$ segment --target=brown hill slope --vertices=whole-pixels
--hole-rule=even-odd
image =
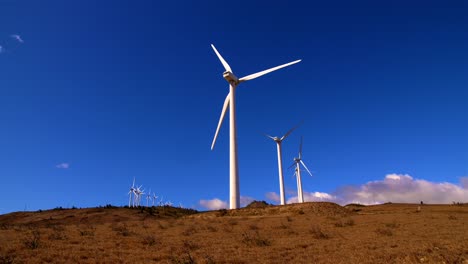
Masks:
[[[373,206],[352,205],[345,207],[330,203],[307,203],[282,206],[263,206],[233,210],[223,210],[204,212],[168,207],[141,209],[119,208],[100,208],[53,210],[38,212],[14,213],[0,216],[0,263],[111,263],[295,263],[468,263],[468,206],[442,205],[424,205],[419,212],[418,205],[402,204],[392,204]]]

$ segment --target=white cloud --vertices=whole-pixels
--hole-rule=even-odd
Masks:
[[[332,194],[320,192],[308,192],[304,191],[304,201],[326,201],[335,202],[341,204],[357,203],[364,204],[376,204],[388,202],[401,203],[418,203],[422,201],[426,203],[439,204],[449,204],[453,202],[468,202],[468,177],[460,177],[460,185],[444,182],[432,182],[420,179],[415,179],[409,175],[405,174],[388,174],[383,180],[371,181],[359,186],[345,186],[340,188]],[[297,202],[297,197],[295,196],[288,199],[288,203],[293,203]]]
[[[426,203],[442,203],[446,204],[455,201],[468,201],[468,189],[462,188],[462,185],[458,185],[446,182],[434,182],[418,179],[414,179],[410,175],[404,174],[389,174],[382,180],[369,182],[357,188],[351,188],[343,189],[339,195],[347,202],[357,202],[365,204],[369,204],[389,202],[416,203],[423,201]]]
[[[241,196],[240,199],[240,206],[243,207],[244,207],[254,201],[255,199],[251,197],[245,196]]]
[[[56,168],[61,169],[66,169],[70,168],[70,164],[68,163],[61,163],[57,165],[56,164]]]
[[[460,177],[460,182],[463,189],[468,189],[468,176],[464,177]]]
[[[268,200],[276,202],[280,202],[280,197],[277,193],[273,192],[269,192],[265,194],[265,196]]]
[[[327,193],[321,192],[309,192],[303,191],[303,195],[305,203],[306,202],[319,201],[338,202],[339,198],[336,196]],[[298,201],[297,195],[287,199],[287,203],[297,203]]]
[[[224,209],[228,207],[228,205],[226,201],[223,201],[217,198],[213,198],[215,199],[207,200],[200,200],[199,203],[201,206],[209,210],[213,210]]]

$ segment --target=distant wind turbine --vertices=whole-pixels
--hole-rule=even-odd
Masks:
[[[131,185],[130,189],[128,193],[129,197],[129,207],[131,206],[132,196],[136,195],[135,194],[135,187],[134,189],[135,182],[135,178],[134,178],[132,186]]]
[[[152,205],[153,207],[155,203],[157,198],[159,197],[157,196],[156,195],[153,191],[152,201]]]
[[[310,175],[311,177],[312,175],[312,174],[309,170],[305,164],[302,160],[302,149],[303,139],[301,136],[301,139],[299,151],[298,158],[294,158],[294,162],[290,167],[296,166],[295,170],[296,180],[297,178],[298,197],[298,201],[299,203],[303,203],[304,202],[303,195],[301,177],[301,173],[300,164],[302,164],[302,165]]]
[[[151,189],[146,196],[147,204],[146,206],[149,207],[149,202],[152,198],[151,193]]]
[[[233,73],[229,65],[219,53],[212,43],[211,46],[224,67],[226,71],[222,74],[229,84],[229,92],[224,102],[220,118],[218,124],[211,147],[212,151],[213,150],[219,130],[226,113],[228,105],[230,106],[230,183],[230,209],[236,209],[240,207],[239,184],[239,179],[238,164],[236,126],[235,101],[235,91],[237,86],[242,82],[254,79],[261,76],[274,71],[291,65],[299,62],[302,60],[298,60],[246,76],[238,79]]]
[[[285,205],[285,201],[284,182],[282,164],[282,154],[281,145],[282,141],[286,138],[298,127],[303,123],[300,123],[291,129],[285,134],[281,137],[274,137],[267,134],[264,135],[276,142],[277,147],[278,163],[279,180],[280,192],[280,199],[281,205]]]

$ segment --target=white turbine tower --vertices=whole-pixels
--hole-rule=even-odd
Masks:
[[[158,197],[159,196],[155,196],[157,195],[153,192],[152,201],[152,206],[154,206],[155,202]]]
[[[144,193],[144,190],[141,190],[142,185],[138,187],[138,189],[137,187],[135,191],[136,197],[136,206],[140,206],[141,198],[141,197]]]
[[[132,196],[133,195],[134,197],[135,193],[135,187],[134,189],[135,185],[134,187],[135,183],[135,178],[134,178],[132,186],[131,185],[130,189],[128,193],[129,197],[129,207],[131,206]]]
[[[302,160],[302,149],[303,139],[301,136],[301,141],[299,151],[298,158],[294,158],[294,162],[290,167],[296,166],[295,171],[296,178],[297,182],[298,194],[298,201],[299,203],[303,203],[304,202],[302,188],[300,164],[305,168],[308,173],[312,176],[312,174],[309,170],[305,164]]]
[[[151,193],[151,189],[147,195],[146,194],[147,205],[145,206],[149,207],[149,202],[152,198]]]
[[[291,129],[285,134],[281,137],[274,137],[267,134],[264,134],[271,139],[276,142],[277,146],[278,163],[279,179],[280,193],[280,197],[281,205],[285,205],[285,198],[283,174],[282,163],[282,154],[281,145],[282,141],[290,135],[300,124]]]
[[[229,82],[229,92],[224,102],[220,118],[218,124],[211,147],[212,151],[213,150],[217,137],[220,128],[226,112],[228,105],[230,106],[230,183],[230,209],[236,209],[240,207],[239,186],[239,174],[238,170],[237,147],[236,125],[235,102],[235,88],[242,82],[254,79],[263,75],[299,62],[302,60],[298,60],[246,76],[238,79],[233,73],[228,63],[222,57],[213,44],[211,44],[214,51],[223,65],[226,71],[223,73],[223,77]]]

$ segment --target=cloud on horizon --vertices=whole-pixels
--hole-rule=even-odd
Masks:
[[[60,163],[59,165],[58,163],[55,167],[59,169],[66,169],[70,168],[70,164],[68,163]]]
[[[449,204],[453,202],[468,202],[468,177],[460,177],[460,185],[444,182],[432,182],[420,179],[415,179],[407,174],[387,174],[383,180],[371,181],[359,186],[345,186],[340,188],[332,194],[320,192],[308,192],[304,191],[304,201],[328,201],[337,203],[342,205],[351,203],[370,204],[378,204],[387,202],[404,203],[418,203],[422,201],[426,203],[439,204]],[[288,198],[288,203],[292,203],[297,202],[297,196]]]
[[[226,201],[223,201],[217,198],[213,198],[215,199],[207,200],[200,200],[199,202],[200,206],[209,210],[215,210],[224,209],[228,207],[228,205]]]
[[[218,198],[213,198],[215,199],[207,200],[201,200],[199,201],[199,205],[206,209],[210,210],[214,210],[225,209],[229,208],[229,203]],[[248,196],[240,196],[240,207],[244,207],[249,204],[256,199],[253,198]]]
[[[269,192],[265,194],[266,199],[271,200],[269,201],[280,202],[281,199],[280,198],[279,194],[278,194],[274,192]]]

